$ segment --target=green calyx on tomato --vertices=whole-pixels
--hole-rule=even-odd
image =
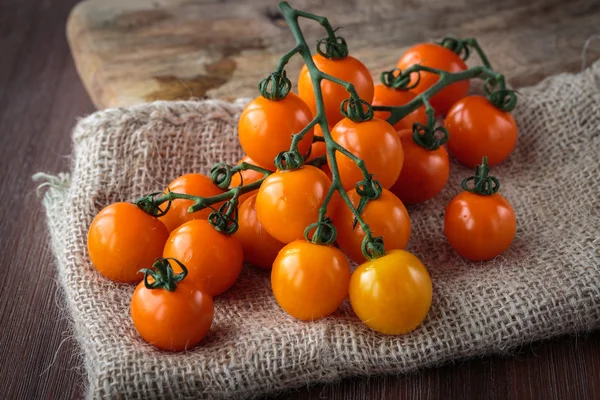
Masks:
[[[317,43],[317,53],[326,58],[334,60],[338,60],[346,58],[348,56],[349,52],[346,41],[343,37],[337,36],[335,35],[320,39]]]
[[[143,280],[146,289],[164,289],[171,292],[176,291],[177,283],[183,280],[187,276],[188,271],[184,264],[173,258],[157,258],[151,268],[143,269],[139,271],[145,274]],[[176,273],[175,274],[168,260],[171,260],[178,264],[181,269],[181,273]],[[148,276],[153,277],[153,282],[148,282]]]
[[[277,71],[273,72],[266,78],[260,81],[258,85],[258,89],[261,95],[265,98],[269,100],[277,101],[282,99],[287,96],[291,89],[292,85],[290,79],[287,77],[285,69],[281,73]]]
[[[476,167],[475,175],[464,179],[461,184],[462,187],[465,191],[480,195],[489,196],[498,192],[500,185],[499,180],[493,176],[489,176],[489,168],[486,155],[482,159],[482,163]],[[473,180],[473,187],[469,187],[469,182]]]

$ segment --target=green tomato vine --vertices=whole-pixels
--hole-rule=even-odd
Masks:
[[[390,112],[387,122],[393,125],[421,106],[426,107],[427,125],[416,123],[413,128],[415,140],[423,147],[434,149],[444,144],[448,138],[448,132],[442,127],[435,127],[435,112],[429,101],[435,94],[453,83],[476,78],[485,80],[484,89],[488,98],[495,106],[504,111],[510,111],[517,105],[515,92],[506,88],[504,76],[493,70],[485,54],[475,39],[444,38],[439,44],[451,50],[466,60],[473,49],[477,53],[483,65],[473,67],[463,71],[453,73],[420,65],[414,65],[402,71],[397,69],[382,73],[381,80],[386,86],[399,90],[408,90],[416,85],[411,79],[411,74],[417,74],[417,84],[422,71],[439,75],[438,81],[407,104],[400,106],[372,106],[360,97],[352,84],[319,70],[312,58],[312,54],[299,24],[299,17],[315,21],[325,29],[327,36],[318,42],[317,52],[323,56],[335,59],[344,59],[348,54],[347,42],[336,33],[327,18],[292,8],[287,2],[281,2],[279,6],[296,42],[295,46],[281,57],[276,69],[257,85],[260,95],[271,100],[280,100],[288,94],[292,85],[284,69],[292,57],[299,55],[303,60],[309,72],[316,101],[316,114],[313,120],[299,132],[293,135],[290,150],[280,153],[275,160],[275,166],[282,171],[300,168],[306,161],[297,148],[302,138],[318,123],[323,133],[323,138],[315,137],[315,141],[324,141],[332,177],[332,184],[320,208],[318,221],[308,226],[305,231],[307,241],[311,233],[313,243],[330,244],[336,240],[336,230],[326,213],[329,202],[337,190],[355,217],[355,226],[359,224],[365,234],[362,246],[363,253],[369,260],[385,255],[382,237],[375,237],[361,215],[367,202],[379,198],[382,190],[380,185],[368,171],[364,161],[333,140],[325,113],[321,82],[327,80],[344,87],[350,97],[340,105],[342,114],[356,122],[368,121],[373,118],[373,110]],[[239,195],[258,189],[271,171],[246,163],[234,166],[219,162],[211,170],[211,180],[222,189],[228,189],[233,174],[249,169],[263,173],[265,178],[247,185],[238,186],[213,197],[203,197],[171,192],[159,196],[151,194],[137,200],[136,204],[151,215],[162,215],[167,211],[171,202],[176,199],[186,199],[194,202],[188,211],[195,212],[220,202],[227,201],[222,207],[211,214],[208,221],[218,230],[231,234],[237,227],[237,204]],[[356,188],[361,197],[358,207],[354,207],[342,184],[335,155],[337,151],[351,159],[362,172],[363,180],[357,183]],[[320,157],[309,163],[318,166],[326,162],[325,157]],[[160,206],[164,203],[169,203],[164,211]]]

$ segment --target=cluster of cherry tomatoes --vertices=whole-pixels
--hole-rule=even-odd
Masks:
[[[374,118],[358,123],[340,113],[340,103],[349,97],[345,88],[331,81],[322,81],[323,104],[332,139],[361,160],[382,188],[379,196],[361,204],[360,182],[364,179],[363,172],[352,159],[340,152],[327,152],[327,144],[314,138],[324,135],[319,125],[307,131],[298,144],[298,151],[306,156],[306,162],[321,159],[319,167],[306,164],[291,170],[277,169],[273,159],[290,148],[292,137],[310,124],[318,108],[309,72],[305,65],[298,78],[298,94],[290,92],[282,98],[270,99],[260,96],[249,103],[240,116],[238,128],[240,143],[247,156],[239,162],[258,165],[272,174],[247,169],[232,175],[224,189],[202,174],[190,173],[172,181],[163,194],[180,193],[209,198],[262,180],[259,190],[239,190],[235,201],[190,213],[194,200],[180,199],[171,200],[167,211],[157,216],[132,203],[115,203],[102,210],[91,224],[88,239],[89,256],[100,273],[113,281],[139,283],[132,298],[131,315],[138,332],[148,342],[161,349],[180,350],[194,346],[209,332],[213,314],[213,298],[233,287],[245,263],[271,270],[272,293],[283,310],[299,320],[309,321],[331,315],[348,296],[357,317],[373,330],[386,334],[404,334],[414,329],[425,319],[432,301],[432,283],[426,268],[417,257],[403,250],[409,239],[412,225],[405,204],[425,203],[443,190],[449,177],[449,155],[441,140],[431,135],[428,139],[413,127],[429,123],[424,105],[391,126],[386,120],[388,111],[376,111]],[[517,126],[510,113],[500,110],[484,96],[468,95],[469,81],[452,83],[429,99],[437,115],[445,116],[445,126],[449,134],[448,151],[462,164],[478,168],[472,184],[465,182],[463,191],[446,208],[444,230],[449,242],[459,255],[471,260],[489,260],[508,248],[516,231],[516,220],[510,204],[497,191],[499,182],[488,175],[488,167],[504,161],[516,146]],[[424,71],[411,77],[410,89],[397,89],[381,84],[375,85],[367,68],[353,56],[336,59],[317,54],[312,59],[320,71],[352,84],[361,99],[376,106],[400,106],[408,103],[437,82],[437,74]],[[374,235],[383,239],[384,248],[376,255],[364,251],[365,232],[338,191],[329,199],[326,214],[338,233],[334,244],[314,242],[304,230],[322,218],[321,208],[332,185],[332,170],[336,171],[347,197]],[[400,58],[397,67],[402,70],[416,64],[454,73],[468,69],[458,54],[441,45],[426,43],[412,47]],[[215,209],[236,207],[235,229],[226,230],[211,217]],[[352,274],[349,259],[360,265]]]

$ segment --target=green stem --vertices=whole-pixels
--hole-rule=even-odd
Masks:
[[[451,73],[420,65],[414,65],[401,72],[408,75],[422,71],[438,74],[440,79],[433,85],[405,105],[399,106],[372,106],[375,111],[386,111],[391,112],[391,116],[386,120],[393,125],[424,104],[424,99],[429,99],[446,87],[454,83],[461,81],[475,78],[486,79],[494,79],[503,89],[504,85],[504,76],[485,66],[477,66],[461,72]]]
[[[465,42],[474,49],[477,53],[481,61],[486,68],[492,69],[492,67],[487,57],[475,38],[468,38],[470,39],[465,39]]]

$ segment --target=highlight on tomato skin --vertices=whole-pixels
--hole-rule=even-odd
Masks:
[[[381,257],[361,264],[352,274],[349,290],[350,303],[358,318],[370,328],[380,333],[388,335],[399,335],[408,333],[416,329],[424,320],[429,312],[432,303],[433,289],[430,275],[421,261],[415,255],[403,250],[391,250]]]
[[[333,246],[316,244],[302,240],[298,240],[290,243],[281,250],[273,264],[271,275],[271,283],[275,299],[284,311],[295,318],[304,321],[311,321],[325,317],[337,310],[347,296],[350,279],[350,266],[344,254]]]
[[[115,282],[136,283],[142,279],[143,275],[138,272],[143,267],[152,264],[156,258],[162,256],[162,250],[170,234],[164,224],[155,217],[146,213],[134,204],[126,202],[119,202],[108,205],[97,214],[90,225],[87,238],[87,247],[90,259],[97,271],[107,278]]]

